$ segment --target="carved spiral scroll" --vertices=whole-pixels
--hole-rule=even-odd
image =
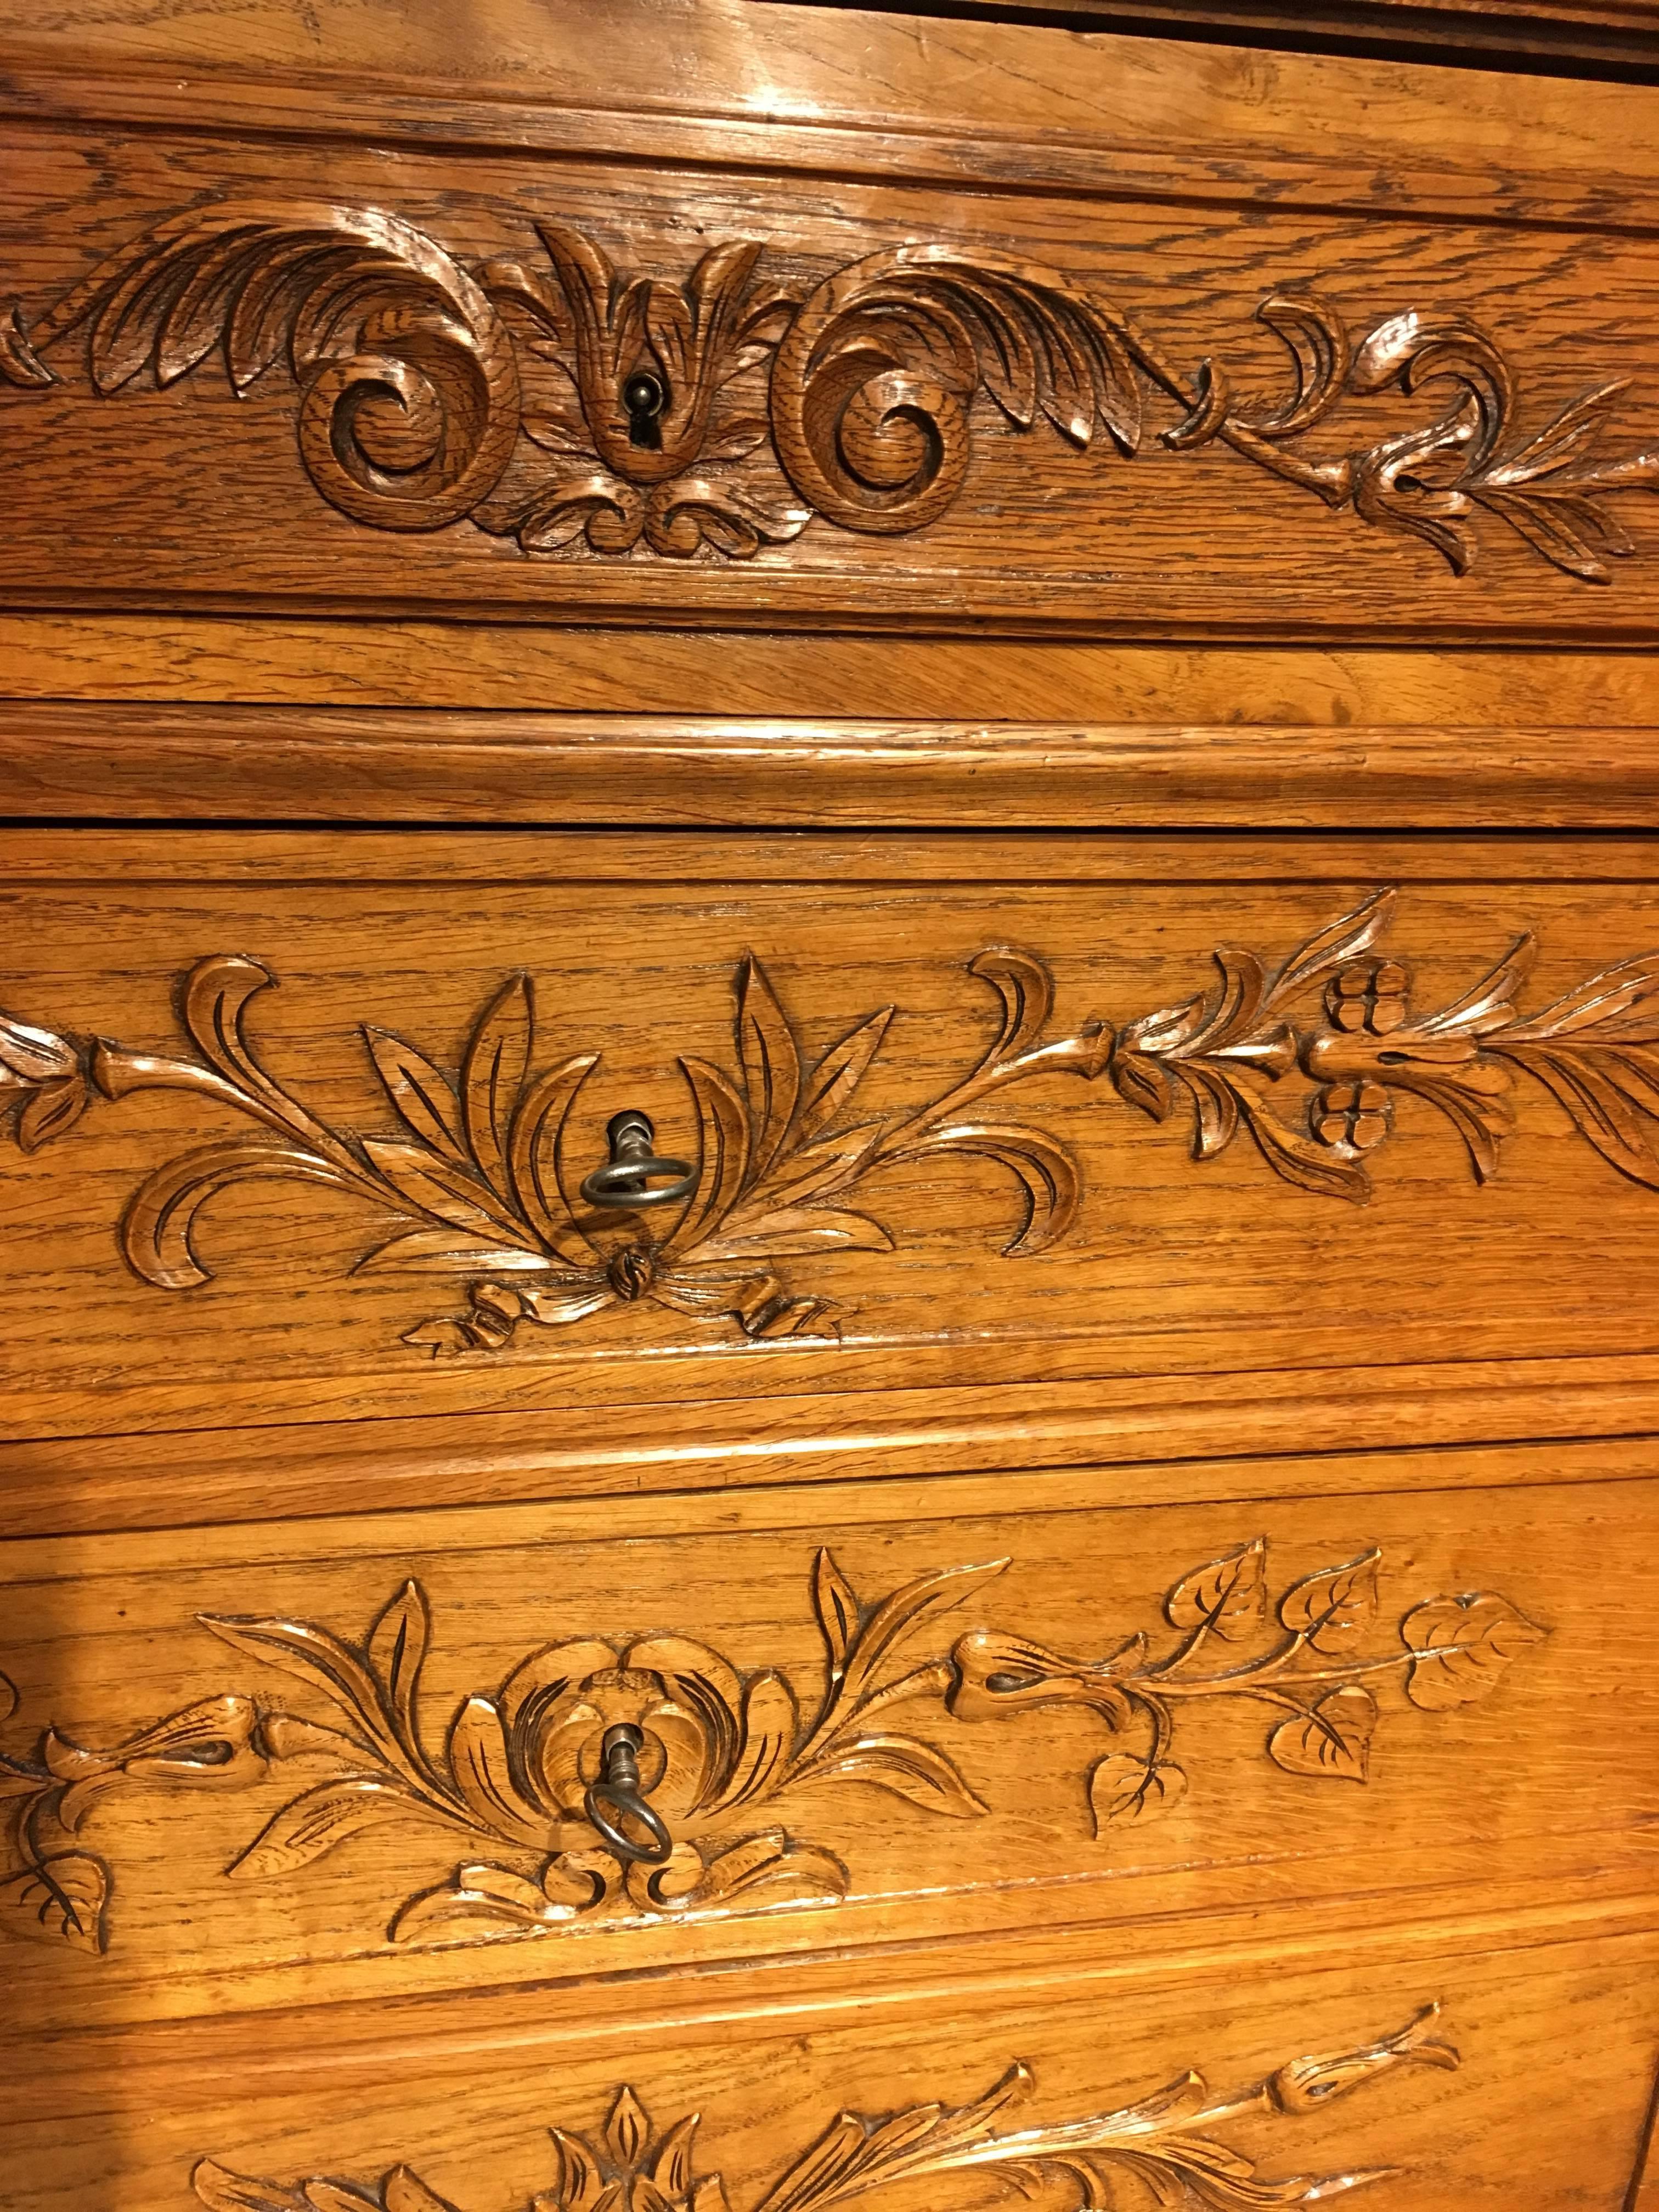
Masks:
[[[1041,411],[1073,444],[1086,447],[1099,420],[1127,453],[1138,443],[1141,400],[1121,319],[1047,270],[981,255],[969,264],[945,246],[905,246],[873,254],[826,279],[802,306],[779,345],[771,382],[771,421],[778,456],[801,495],[832,521],[862,532],[902,533],[933,523],[957,495],[971,455],[971,404],[981,380],[1011,422],[1027,428]]]
[[[383,211],[300,202],[273,211],[242,202],[184,214],[155,228],[136,260],[129,252],[100,264],[49,313],[28,339],[33,383],[56,380],[38,357],[57,338],[88,322],[91,376],[100,394],[114,393],[148,367],[164,387],[188,374],[222,341],[228,374],[239,397],[285,353],[301,388],[299,442],[304,465],[324,498],[356,520],[385,529],[432,531],[467,516],[502,474],[519,434],[520,385],[512,339],[483,288],[428,234]]]

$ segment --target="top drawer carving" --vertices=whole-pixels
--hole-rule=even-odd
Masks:
[[[18,495],[7,520],[9,577],[26,594],[174,594],[339,600],[649,607],[730,613],[905,611],[1217,627],[1642,623],[1659,591],[1632,562],[1616,603],[1594,592],[1639,544],[1630,494],[1659,481],[1633,380],[1659,351],[1651,276],[1613,240],[1585,240],[1568,277],[1530,236],[1219,215],[1183,226],[1141,209],[988,200],[971,229],[957,201],[851,187],[839,221],[794,186],[659,178],[646,190],[593,171],[472,178],[460,156],[406,176],[396,195],[354,149],[331,163],[329,198],[303,154],[264,156],[270,188],[251,198],[240,149],[100,148],[124,183],[94,213],[80,198],[88,147],[45,137],[18,165],[41,193],[0,244],[16,302],[0,335],[0,426]],[[696,198],[698,246],[683,246],[687,192]],[[197,203],[179,211],[178,168],[190,171]]]

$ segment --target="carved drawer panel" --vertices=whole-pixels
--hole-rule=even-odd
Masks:
[[[8,131],[0,428],[13,486],[3,535],[9,593],[55,605],[434,608],[447,615],[636,611],[744,622],[834,614],[1254,635],[1310,628],[1634,635],[1655,614],[1652,421],[1659,301],[1640,230],[1512,228],[1333,210],[1328,179],[1297,208],[1245,168],[1218,206],[999,189],[970,156],[974,190],[793,175],[790,131],[773,125],[769,167],[606,161],[606,125],[589,116],[587,143],[558,161],[331,140],[326,161],[312,147],[48,123]],[[1113,63],[1099,48],[1079,65],[1109,91]]]
[[[636,1989],[596,2017],[591,1992],[550,1988],[516,2007],[405,2007],[396,2020],[300,2014],[191,2033],[71,2037],[46,2068],[11,2082],[0,2130],[10,2212],[586,2212],[600,2204],[660,2212],[823,2212],[831,2205],[970,2212],[1024,2197],[1049,2211],[1208,2212],[1321,2203],[1356,2191],[1376,2212],[1445,2212],[1445,2207],[1615,2212],[1633,2203],[1656,2040],[1651,1937],[1610,1936],[1541,1946],[1497,1917],[1421,1943],[1368,1941],[1277,1956],[1249,1940],[1172,1968],[1114,1962],[1098,1944],[1073,1942],[1066,1966],[1004,1944],[991,1971],[904,1988],[863,1961],[773,1977],[721,1976],[699,1990],[700,2010]]]
[[[1564,1447],[1560,1484],[1518,1454],[1510,1485],[1437,1493],[1435,1454],[1403,1455],[1395,1491],[1364,1485],[1323,1498],[1114,1509],[1112,1477],[1083,1472],[504,1508],[12,1544],[3,1553],[4,1791],[9,1860],[0,1890],[9,1978],[37,2026],[416,1991],[1069,1923],[1105,1928],[1304,1899],[1311,1928],[1357,1893],[1386,1923],[1486,1883],[1495,1851],[1553,1905],[1589,1880],[1651,1883],[1642,1827],[1659,1812],[1659,1698],[1637,1562],[1659,1534],[1659,1482],[1631,1477],[1632,1447]],[[595,1802],[617,1729],[630,1729],[654,1840],[620,1816],[614,1790]],[[1586,1759],[1616,1728],[1618,1754]]]
[[[0,1351],[19,1433],[558,1402],[1160,1371],[1652,1351],[1659,1313],[1659,904],[1650,848],[1638,844],[913,838],[122,836],[77,832],[0,846],[12,891],[0,1006],[12,1137],[0,1159]],[[696,1185],[678,1203],[629,1212],[583,1196],[619,1109],[641,1111]]]

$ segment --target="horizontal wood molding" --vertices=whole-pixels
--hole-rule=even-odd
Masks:
[[[1659,166],[1650,151],[1645,88],[1506,77],[1338,56],[1279,54],[1266,70],[1245,50],[996,21],[927,21],[921,33],[878,9],[860,14],[861,75],[850,76],[841,52],[847,21],[841,9],[709,0],[672,11],[677,68],[672,89],[655,64],[665,18],[647,0],[611,4],[602,61],[585,32],[583,1],[490,0],[469,10],[464,33],[439,20],[415,27],[399,13],[394,46],[383,0],[323,0],[316,39],[270,15],[249,23],[234,60],[199,11],[171,0],[137,26],[70,5],[10,0],[0,14],[0,49],[7,61],[0,110],[19,124],[78,121],[218,131],[255,138],[335,138],[529,152],[545,159],[600,151],[623,160],[1059,191],[1292,206],[1638,228],[1659,220]]]
[[[1418,1472],[1438,1489],[1644,1476],[1659,1465],[1659,1359],[1497,1362],[1152,1380],[1135,1378],[929,1390],[840,1391],[823,1396],[663,1400],[590,1425],[545,1391],[509,1413],[331,1419],[335,1394],[316,1391],[313,1420],[296,1423],[268,1403],[230,1441],[218,1427],[0,1443],[0,1508],[13,1538],[518,1501],[653,1496],[908,1478],[905,1515],[948,1510],[954,1481],[1018,1475],[1022,1497],[1152,1504],[1188,1499],[1386,1492]]]
[[[8,817],[160,820],[853,827],[1344,828],[1358,817],[1382,828],[1650,829],[1659,825],[1659,727],[1370,726],[1172,726],[592,716],[512,712],[46,703],[0,707],[0,808]]]

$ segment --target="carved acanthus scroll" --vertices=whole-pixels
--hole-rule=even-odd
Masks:
[[[521,973],[503,984],[471,1031],[456,1079],[403,1039],[366,1027],[367,1048],[401,1133],[364,1136],[325,1126],[265,1072],[245,1030],[249,1003],[276,978],[244,956],[214,956],[189,971],[181,996],[188,1056],[139,1052],[0,1017],[0,1103],[15,1102],[17,1141],[28,1152],[70,1131],[90,1103],[162,1087],[205,1097],[257,1126],[168,1161],[137,1190],[120,1226],[121,1251],[143,1281],[176,1291],[208,1281],[197,1232],[205,1204],[230,1186],[288,1177],[328,1188],[384,1215],[394,1232],[356,1262],[357,1270],[448,1274],[467,1281],[467,1310],[422,1321],[404,1340],[434,1355],[500,1350],[522,1323],[566,1327],[643,1300],[761,1339],[833,1334],[832,1300],[794,1290],[778,1262],[892,1250],[892,1234],[864,1207],[884,1168],[921,1159],[988,1158],[1015,1178],[1024,1218],[1005,1252],[1028,1256],[1066,1235],[1084,1194],[1074,1155],[1047,1130],[986,1109],[992,1097],[1052,1073],[1109,1083],[1120,1098],[1160,1122],[1190,1111],[1195,1157],[1213,1158],[1246,1130],[1276,1176],[1310,1194],[1364,1204],[1372,1194],[1370,1167],[1406,1098],[1435,1109],[1462,1136],[1478,1180],[1488,1179],[1516,1124],[1517,1074],[1552,1093],[1581,1136],[1632,1182],[1659,1189],[1659,952],[1617,963],[1529,1016],[1515,1004],[1537,951],[1529,934],[1446,1007],[1419,1010],[1407,965],[1375,950],[1395,901],[1386,890],[1314,933],[1276,963],[1248,949],[1218,950],[1219,986],[1114,1028],[1094,1018],[1051,1037],[1055,987],[1034,953],[993,946],[967,963],[999,1001],[999,1033],[960,1079],[911,1112],[852,1121],[855,1097],[896,1018],[890,1006],[867,1015],[815,1062],[757,960],[745,957],[736,972],[735,1076],[702,1059],[680,1059],[698,1133],[700,1180],[660,1232],[583,1204],[563,1154],[567,1121],[600,1056],[580,1050],[538,1068],[532,983]]]
[[[1291,2060],[1252,2086],[1213,2097],[1201,2075],[1191,2069],[1126,2106],[1078,2120],[1006,2130],[1000,2127],[1036,2089],[1030,2068],[1017,2061],[988,2094],[960,2109],[932,2103],[872,2118],[845,2112],[756,2199],[755,2212],[817,2212],[866,2199],[893,2185],[940,2178],[952,2204],[1006,2196],[1009,2186],[1050,2212],[1082,2212],[1121,2203],[1120,2184],[1164,2208],[1227,2212],[1305,2204],[1388,2179],[1389,2169],[1353,2169],[1334,2175],[1269,2177],[1253,2159],[1210,2132],[1250,2117],[1308,2117],[1363,2084],[1407,2065],[1454,2071],[1461,2063],[1457,2048],[1435,2032],[1441,2007],[1430,2003],[1404,2028],[1353,2051]],[[659,2133],[632,2088],[622,2087],[602,2131],[591,2137],[553,2127],[554,2179],[528,2212],[730,2212],[723,2178],[696,2170],[696,2114]],[[291,2185],[258,2180],[204,2160],[193,2173],[196,2194],[210,2212],[457,2212],[406,2165],[392,2169],[377,2186],[319,2178]],[[993,2187],[975,2190],[975,2174]]]
[[[298,381],[300,457],[324,498],[356,520],[380,527],[432,530],[465,518],[526,550],[744,558],[797,537],[816,515],[851,532],[891,535],[927,528],[952,506],[969,471],[981,395],[1017,434],[1044,425],[1073,447],[1139,451],[1150,400],[1173,402],[1177,419],[1158,434],[1165,450],[1183,454],[1213,441],[1339,510],[1427,542],[1462,574],[1475,557],[1480,515],[1498,518],[1559,570],[1597,582],[1633,547],[1608,498],[1659,483],[1659,452],[1602,460],[1595,453],[1626,385],[1597,382],[1529,437],[1516,432],[1516,375],[1509,355],[1478,322],[1456,312],[1395,313],[1355,342],[1339,313],[1311,292],[1274,294],[1257,311],[1291,353],[1294,389],[1279,401],[1240,400],[1217,361],[1182,368],[1128,313],[1066,276],[1030,262],[933,243],[902,242],[794,284],[761,282],[759,241],[721,242],[680,283],[620,271],[592,240],[567,224],[540,222],[536,256],[499,255],[469,271],[426,233],[390,213],[327,203],[224,204],[171,217],[102,261],[38,318],[15,304],[0,327],[0,380],[35,392],[58,380],[46,356],[72,333],[84,333],[94,390],[112,394],[147,372],[162,386],[190,374],[217,348],[239,394],[285,360]],[[1373,443],[1311,453],[1300,442],[1351,399],[1434,389],[1421,423]]]

